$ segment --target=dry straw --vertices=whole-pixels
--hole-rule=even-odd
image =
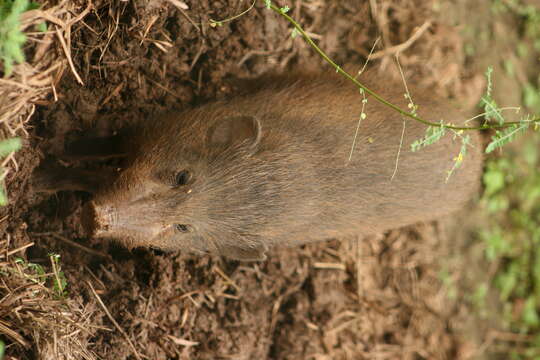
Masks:
[[[28,263],[20,258],[33,243],[13,246],[10,234],[6,233],[0,241],[0,336],[5,342],[7,353],[19,358],[63,359],[96,359],[95,355],[88,350],[88,341],[94,334],[96,328],[92,324],[92,316],[95,311],[92,304],[83,304],[82,298],[73,296],[66,300],[54,290],[54,279],[58,278],[60,269],[56,268],[56,273],[50,274],[43,273],[43,267]],[[15,65],[11,74],[0,79],[0,140],[17,136],[28,138],[27,128],[29,120],[35,111],[36,105],[44,105],[57,99],[56,87],[64,72],[69,68],[80,83],[81,81],[71,60],[70,38],[72,26],[91,10],[90,3],[80,8],[71,1],[62,1],[56,5],[44,0],[40,9],[25,12],[21,19],[21,26],[27,37],[25,48],[26,62]],[[18,167],[16,160],[18,154],[13,154],[3,161],[8,170],[15,174]],[[45,22],[48,28],[46,32],[37,31],[37,25]]]
[[[89,12],[91,8],[90,3],[85,9],[79,9],[71,1],[63,1],[59,4],[51,7],[47,1],[43,4],[41,9],[28,11],[21,16],[21,30],[25,32],[28,40],[25,49],[27,61],[15,66],[9,77],[0,78],[0,138],[7,138],[15,136],[28,137],[26,129],[28,122],[35,110],[35,106],[48,103],[51,96],[56,101],[56,86],[68,64],[78,81],[82,83],[72,63],[70,46],[71,28],[74,24],[80,21],[85,14]],[[16,171],[18,167],[14,155],[12,154],[7,160]],[[47,31],[43,32],[35,30],[37,25],[45,22],[48,26]]]

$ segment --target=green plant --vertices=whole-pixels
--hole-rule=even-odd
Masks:
[[[510,148],[504,157],[489,161],[484,176],[485,191],[482,202],[489,216],[489,226],[479,234],[483,242],[486,260],[495,265],[492,282],[480,286],[489,285],[499,297],[502,325],[507,331],[512,333],[517,342],[502,342],[495,350],[515,360],[540,360],[540,150],[540,138],[529,135],[518,149]],[[519,0],[494,0],[492,9],[496,12],[512,13],[521,19],[522,31],[522,40],[518,43],[517,52],[518,56],[526,57],[532,52],[540,52],[540,9]],[[513,140],[519,134],[523,134],[531,124],[536,131],[539,125],[522,120],[521,124],[498,131],[485,152],[489,152]],[[523,103],[526,107],[537,113],[540,109],[540,94],[538,79],[531,79],[522,89]],[[476,307],[481,311],[485,308],[479,302]],[[491,103],[491,98],[483,104]],[[496,119],[497,113],[492,115]]]
[[[523,88],[523,101],[525,106],[531,109],[536,112],[540,113],[540,84],[536,85],[536,86],[531,83],[527,83]]]
[[[37,3],[31,3],[27,0],[0,0],[0,59],[3,64],[5,76],[9,76],[12,72],[14,63],[20,63],[24,61],[24,57],[23,46],[26,41],[26,37],[21,30],[20,17],[24,12],[38,7]]]
[[[468,126],[457,126],[449,122],[436,122],[424,119],[418,116],[416,112],[417,108],[407,92],[405,96],[409,101],[409,111],[404,110],[380,96],[376,93],[362,84],[353,76],[344,70],[336,63],[321,49],[317,45],[298,23],[287,13],[291,10],[288,6],[278,7],[270,0],[263,0],[266,8],[273,11],[288,21],[293,27],[291,37],[301,36],[321,58],[334,68],[336,72],[353,83],[361,92],[364,96],[363,101],[367,100],[365,94],[369,95],[379,102],[401,114],[402,116],[427,125],[426,134],[424,138],[413,143],[410,148],[415,151],[435,142],[443,136],[445,129],[452,130],[455,139],[459,139],[462,144],[460,151],[454,158],[454,166],[448,170],[447,179],[452,175],[453,171],[461,165],[471,138],[463,135],[463,131],[470,131],[484,129],[496,129],[497,131],[485,152],[490,152],[514,140],[518,134],[523,133],[533,124],[535,130],[539,130],[540,116],[526,116],[515,122],[505,121],[503,114],[503,109],[499,107],[491,97],[491,69],[487,70],[488,86],[486,95],[483,99],[485,110],[484,116],[486,120],[480,127]],[[210,27],[220,26],[225,22],[236,19],[250,11],[254,6],[256,0],[254,0],[249,9],[237,15],[224,20],[210,20]],[[364,118],[366,114],[362,113],[360,119]]]
[[[516,47],[516,52],[517,56],[522,58],[533,57],[538,57],[540,50],[540,8],[536,5],[529,4],[521,0],[493,0],[492,7],[492,12],[496,15],[502,13],[506,14],[511,13],[519,22],[521,37]],[[526,107],[535,113],[540,113],[540,77],[527,79],[522,89],[523,103]],[[512,70],[511,60],[506,60],[505,67],[508,70]],[[512,71],[508,74],[515,75]]]
[[[457,285],[452,277],[451,271],[447,267],[443,265],[441,269],[438,274],[438,278],[440,279],[444,286],[444,290],[445,288],[447,292],[447,297],[452,300],[456,300],[458,295],[458,289]]]
[[[534,40],[534,48],[538,51],[540,51],[540,10],[537,5],[529,4],[525,3],[521,0],[494,0],[492,6],[492,10],[495,14],[510,11],[522,18],[523,22],[523,35]]]
[[[510,151],[505,157],[488,162],[484,177],[485,190],[482,203],[489,216],[489,226],[479,234],[483,242],[487,261],[496,265],[495,274],[489,285],[498,293],[501,305],[503,326],[508,330],[522,336],[527,339],[527,347],[523,354],[507,349],[514,359],[537,359],[540,354],[536,346],[540,341],[540,150],[540,138],[531,136],[525,140],[518,153]],[[483,308],[479,302],[478,309]]]
[[[53,275],[52,279],[53,289],[56,295],[63,298],[68,295],[66,290],[67,286],[67,280],[64,273],[61,269],[59,261],[61,256],[58,254],[49,254],[54,277]]]
[[[20,138],[10,138],[12,139],[7,139],[0,141],[0,158],[3,158],[7,156],[11,153],[19,150],[22,145]],[[7,196],[5,190],[4,178],[7,173],[5,169],[0,169],[0,206],[5,206],[8,202]]]
[[[51,273],[47,273],[42,265],[34,263],[28,262],[21,258],[17,258],[15,262],[20,268],[19,273],[32,282],[39,284],[52,289],[56,298],[64,298],[68,296],[67,290],[67,280],[64,273],[61,269],[60,262],[60,255],[52,253],[49,256],[52,271]]]

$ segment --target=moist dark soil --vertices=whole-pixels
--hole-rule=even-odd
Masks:
[[[291,38],[291,25],[258,2],[246,15],[217,27],[209,27],[209,19],[228,19],[250,6],[245,0],[185,1],[187,8],[181,10],[171,1],[135,1],[123,2],[96,0],[92,11],[73,27],[71,50],[73,69],[68,66],[48,104],[39,106],[31,122],[26,148],[18,154],[19,171],[9,182],[11,207],[4,210],[10,219],[0,224],[10,235],[13,245],[35,242],[23,255],[28,261],[49,266],[49,253],[59,253],[69,296],[76,296],[84,304],[92,304],[91,325],[84,334],[90,351],[101,359],[288,359],[465,359],[475,346],[474,339],[463,337],[463,308],[456,299],[450,299],[440,280],[441,254],[447,253],[452,237],[452,225],[440,223],[421,224],[367,239],[336,239],[303,247],[273,249],[262,263],[243,263],[212,257],[138,249],[128,250],[112,243],[88,239],[81,226],[81,208],[91,197],[84,192],[35,193],[31,185],[32,173],[42,160],[60,158],[67,143],[90,135],[109,136],[138,122],[153,121],[156,113],[172,109],[183,109],[233,94],[238,90],[237,79],[252,79],[267,73],[308,67],[319,72],[332,71],[300,37]],[[384,50],[406,42],[427,21],[430,25],[417,40],[404,47],[399,59],[407,78],[433,88],[439,95],[455,98],[467,104],[479,98],[482,85],[481,76],[468,69],[461,39],[453,25],[440,20],[443,14],[434,10],[434,1],[376,1],[377,8],[370,7],[370,1],[297,1],[290,2],[291,14],[337,63],[361,69],[377,37],[381,39],[368,66],[400,76],[392,52],[385,56]],[[32,359],[40,352],[36,349],[11,346],[7,353],[18,359]],[[63,161],[61,165],[93,168],[114,165],[114,160],[99,163]],[[78,82],[72,71],[76,70],[84,84]],[[113,323],[104,308],[112,315],[118,325]]]

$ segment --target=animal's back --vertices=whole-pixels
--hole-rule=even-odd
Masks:
[[[470,136],[471,140],[462,164],[446,181],[448,171],[453,169],[462,145],[450,133],[435,144],[413,153],[411,143],[425,136],[426,126],[404,117],[368,96],[363,108],[363,97],[353,85],[336,75],[317,75],[275,78],[256,89],[227,100],[212,103],[160,118],[140,134],[136,140],[138,151],[116,181],[98,194],[88,213],[102,236],[125,236],[133,246],[144,245],[170,249],[191,249],[215,252],[239,259],[260,259],[269,245],[290,245],[355,234],[364,235],[446,215],[461,208],[478,190],[482,164],[481,147],[477,132],[468,132],[456,136]],[[443,121],[462,125],[464,117],[445,101],[435,101],[430,94],[409,85],[420,116],[433,122]],[[371,75],[360,78],[368,87],[402,108],[407,109],[403,85]],[[356,140],[355,135],[363,109],[366,117],[361,120]]]
[[[304,76],[294,79],[284,79],[255,94],[238,99],[228,104],[260,119],[264,135],[261,141],[259,156],[268,155],[270,159],[277,154],[288,154],[296,164],[289,169],[296,174],[298,189],[304,199],[313,199],[311,205],[318,209],[312,221],[291,232],[291,237],[303,243],[307,237],[320,238],[339,236],[356,232],[366,233],[390,229],[423,220],[430,220],[460,209],[478,190],[482,164],[482,151],[478,133],[474,130],[454,135],[451,131],[438,142],[416,152],[411,152],[411,144],[425,136],[426,126],[416,121],[404,117],[368,96],[363,111],[367,116],[360,121],[363,97],[353,84],[336,76],[322,76]],[[435,100],[431,93],[417,89],[409,84],[412,98],[418,106],[418,116],[430,121],[462,125],[466,118],[447,101]],[[359,80],[386,99],[407,110],[404,85],[368,75]],[[470,136],[470,142],[460,167],[453,169],[462,146],[460,137]],[[354,141],[359,122],[358,133]]]

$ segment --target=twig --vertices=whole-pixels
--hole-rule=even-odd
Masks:
[[[409,91],[401,65],[399,61],[399,54],[400,53],[396,54],[396,62],[398,66],[406,92],[408,101],[412,104],[412,112],[416,115],[415,111],[415,106]],[[396,155],[395,169],[391,177],[391,181],[393,180],[396,174],[398,169],[399,159],[403,143],[405,133],[406,123],[405,119],[403,119],[403,126],[398,151]]]
[[[495,330],[490,330],[490,335],[495,339],[504,341],[519,342],[530,342],[534,341],[535,337],[532,335],[521,334],[501,331]]]
[[[157,86],[170,95],[174,97],[179,100],[183,101],[183,99],[178,95],[174,93],[174,92],[163,85],[154,80],[153,80],[150,78],[145,76],[145,80],[146,79],[152,83]]]
[[[159,17],[159,15],[154,15],[150,20],[146,26],[146,28],[143,33],[141,37],[141,40],[139,45],[142,45],[151,28],[156,21]]]
[[[90,2],[89,2],[86,8],[79,14],[74,18],[69,21],[66,25],[67,27],[71,27],[73,24],[77,23],[83,19],[94,7],[92,3]]]
[[[356,265],[356,280],[358,300],[359,304],[364,297],[363,292],[365,290],[364,287],[363,277],[365,273],[363,266],[363,250],[361,246],[361,241],[357,238],[355,242],[356,251],[355,255],[356,255],[355,261]]]
[[[403,143],[406,125],[406,122],[404,118],[403,120],[403,124],[401,136],[397,154],[396,155],[395,167],[392,175],[390,180],[391,182],[394,178],[396,174],[398,169],[399,161],[400,156],[402,147],[403,147]]]
[[[32,242],[30,243],[28,243],[15,249],[3,254],[0,254],[0,258],[8,257],[16,253],[24,250],[34,245],[36,243]]]
[[[218,267],[216,265],[214,268],[214,271],[218,273],[227,283],[233,287],[239,292],[241,291],[240,287]]]
[[[352,143],[348,161],[350,162],[352,159],[353,153],[356,147],[356,143],[362,121],[366,116],[365,113],[365,108],[367,101],[367,99],[364,91],[360,89],[360,92],[362,96],[362,106],[361,111],[357,125]],[[358,72],[357,76],[361,74],[362,73],[364,69],[362,69]],[[366,63],[367,65],[367,60]]]
[[[66,44],[65,40],[62,35],[59,28],[57,28],[56,31],[57,37],[58,37],[67,59],[70,66],[72,72],[76,78],[78,82],[82,85],[84,85],[84,83],[79,75],[76,70],[72,59],[70,51]]]
[[[248,60],[252,57],[256,55],[270,55],[278,52],[280,50],[251,50],[245,53],[242,58],[238,61],[237,66],[241,66]]]
[[[199,31],[197,32],[201,32],[201,30],[197,24],[192,20],[186,12],[185,10],[189,9],[189,8],[183,1],[175,0],[166,0],[168,1],[177,8],[184,17]]]
[[[37,236],[50,236],[67,244],[80,249],[84,251],[93,255],[105,258],[110,260],[111,256],[107,254],[101,252],[87,247],[83,245],[71,240],[64,237],[56,233],[52,232],[44,232],[40,233],[36,232],[37,233],[29,233],[30,235]]]
[[[378,37],[375,41],[371,48],[365,63],[364,64],[362,68],[357,74],[355,77],[356,78],[362,74],[367,66],[372,57],[374,50],[380,40],[380,37]]]
[[[199,47],[198,51],[192,61],[190,65],[189,72],[191,72],[200,58],[200,57],[206,49],[206,43],[204,38],[203,37],[199,37],[201,38],[201,43]]]
[[[174,344],[187,347],[190,347],[199,345],[199,342],[192,341],[177,337],[171,335],[167,335],[167,338],[171,340]]]
[[[23,346],[24,347],[28,349],[29,345],[22,336],[18,333],[12,330],[1,320],[0,321],[0,333],[4,334],[17,342]]]
[[[112,32],[108,34],[106,43],[101,52],[100,56],[98,60],[98,65],[102,60],[109,46],[112,39],[118,30],[119,26],[119,17],[120,15],[117,11],[114,24],[114,28]]]
[[[60,278],[59,270],[55,256],[57,255],[49,255],[49,256],[52,268],[52,271],[56,280],[58,295],[62,296],[64,292],[64,290],[62,282]]]
[[[220,25],[224,24],[223,23],[232,21],[246,14],[254,8],[256,1],[257,0],[253,0],[253,1],[250,7],[244,11],[236,15],[226,19],[220,20],[216,20],[210,19],[210,26],[213,27]]]
[[[408,118],[433,127],[441,127],[441,124],[425,120],[411,113],[401,109],[400,107],[386,100],[376,93],[362,84],[336,63],[323,51],[317,45],[300,25],[300,24],[275,5],[271,4],[270,8],[275,12],[287,20],[301,35],[304,39],[317,53],[321,58],[334,68],[337,72],[373,97],[379,102]],[[456,130],[466,130],[464,131],[478,130],[490,128],[491,129],[498,129],[507,128],[521,123],[517,121],[515,122],[506,122],[502,124],[486,126],[474,127],[447,125],[442,125],[444,128]],[[532,118],[531,122],[540,123],[540,116]]]
[[[319,262],[315,262],[313,266],[317,269],[325,269],[340,270],[344,271],[347,269],[346,268],[345,264],[341,263],[335,263]]]
[[[120,92],[124,86],[125,83],[121,83],[117,86],[116,86],[114,90],[101,102],[100,106],[104,106],[106,104],[114,97],[118,96]]]
[[[414,42],[420,38],[423,34],[431,25],[431,21],[427,21],[407,40],[401,44],[390,47],[372,54],[372,59],[378,59],[390,55],[396,54],[405,50],[411,46]]]
[[[121,328],[109,311],[89,281],[86,281],[86,282],[90,288],[93,294],[101,306],[108,317],[114,325],[121,333],[125,338],[133,352],[134,356],[139,360],[142,360],[141,356],[136,349],[134,345],[123,328]]]
[[[175,301],[185,299],[183,298],[188,298],[197,308],[201,308],[201,304],[194,299],[192,295],[201,294],[203,294],[203,292],[199,290],[195,290],[197,291],[193,291],[185,293],[184,294],[175,296],[170,298],[165,301],[166,304],[169,304]]]

